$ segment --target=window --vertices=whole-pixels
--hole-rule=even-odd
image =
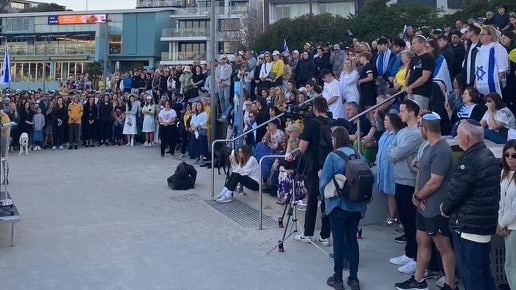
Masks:
[[[122,36],[120,35],[110,35],[109,38],[109,54],[121,54],[122,40]]]
[[[6,32],[11,32],[28,31],[29,29],[29,18],[25,17],[19,17],[15,18],[4,18],[3,23],[3,31]]]
[[[290,5],[276,5],[274,8],[274,19],[277,20],[283,18],[290,18]]]
[[[238,31],[242,29],[241,20],[237,18],[234,18],[230,19],[223,19],[219,21],[219,31]]]
[[[180,43],[179,46],[179,59],[180,61],[187,60],[193,60],[198,59],[205,60],[206,56],[206,43],[204,42],[199,42],[195,43]]]
[[[355,13],[354,8],[354,3],[352,2],[341,2],[335,3],[320,3],[318,8],[319,8],[319,14],[328,13],[335,15],[339,15],[345,17]]]

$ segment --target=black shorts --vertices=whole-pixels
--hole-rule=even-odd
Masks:
[[[417,212],[416,215],[416,229],[420,231],[426,232],[430,236],[434,236],[438,234],[446,237],[450,237],[451,233],[449,227],[448,219],[440,215],[429,218],[424,216]]]

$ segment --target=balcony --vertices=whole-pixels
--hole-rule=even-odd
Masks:
[[[137,6],[137,8],[149,8],[168,7],[185,7],[185,1],[183,0],[144,0],[142,1],[138,1]]]
[[[207,28],[166,28],[162,30],[162,38],[181,37],[208,37],[210,34],[210,30]]]
[[[208,17],[211,13],[211,7],[193,7],[189,8],[183,8],[176,10],[172,17],[182,17],[189,16],[187,17],[200,16],[204,16]],[[245,7],[240,6],[238,7],[231,7],[226,10],[225,7],[216,7],[216,14],[220,16],[226,17],[235,16],[240,16],[245,15],[251,12],[251,8],[247,6]]]
[[[162,62],[167,61],[193,61],[197,59],[204,60],[206,59],[206,52],[204,51],[188,51],[186,52],[179,52],[172,54],[169,52],[162,52],[161,55],[161,60]]]

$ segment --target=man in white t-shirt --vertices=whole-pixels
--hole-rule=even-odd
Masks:
[[[339,82],[334,78],[331,71],[327,69],[323,69],[320,76],[324,82],[324,86],[323,88],[322,95],[326,100],[328,104],[328,107],[332,114],[332,118],[335,120],[341,118],[345,118],[344,109],[341,97],[340,90]]]

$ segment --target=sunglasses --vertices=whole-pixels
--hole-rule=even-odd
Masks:
[[[506,158],[511,157],[512,159],[516,159],[516,153],[508,154],[510,153],[505,153],[504,156]]]

